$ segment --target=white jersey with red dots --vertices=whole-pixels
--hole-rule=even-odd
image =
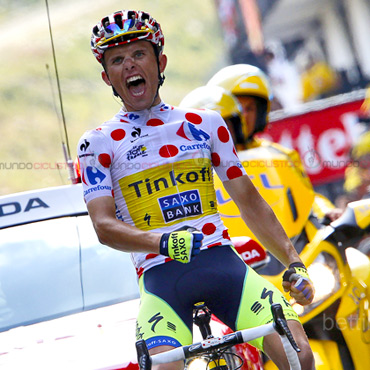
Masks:
[[[231,244],[227,231],[217,211],[216,196],[213,183],[213,167],[222,181],[228,180],[244,175],[245,171],[239,160],[230,135],[225,123],[219,114],[213,111],[171,107],[162,102],[150,109],[136,112],[127,112],[122,109],[117,115],[94,130],[88,131],[82,136],[78,145],[78,155],[85,200],[87,203],[95,198],[105,196],[114,197],[116,208],[116,218],[140,229],[155,232],[170,232],[188,224],[204,233],[202,249],[221,244]],[[142,253],[132,253],[132,259],[139,275],[147,269],[171,259],[162,255]]]

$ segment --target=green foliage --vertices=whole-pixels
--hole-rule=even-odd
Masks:
[[[206,83],[213,73],[225,64],[224,45],[213,0],[138,0],[134,2],[126,0],[93,0],[49,0],[49,6],[65,115],[69,137],[71,156],[75,159],[77,142],[84,131],[95,127],[115,114],[121,106],[100,78],[101,68],[90,52],[90,34],[92,26],[105,15],[123,8],[132,8],[149,11],[160,23],[165,35],[165,52],[168,57],[165,83],[161,90],[162,99],[176,106],[185,95],[193,89]],[[0,168],[1,194],[69,183],[61,143],[64,137],[49,32],[46,9],[44,0],[0,0],[0,15],[2,38],[0,45],[0,115],[2,139],[0,150]],[[22,14],[22,23],[18,20]]]

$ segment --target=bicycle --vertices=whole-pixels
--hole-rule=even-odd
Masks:
[[[291,370],[300,370],[301,368],[297,353],[301,351],[300,350],[294,339],[285,319],[282,308],[280,304],[272,304],[271,309],[274,320],[270,323],[256,327],[242,330],[216,338],[212,335],[209,323],[211,314],[208,308],[204,304],[195,308],[194,323],[199,326],[203,339],[201,342],[195,343],[150,356],[144,339],[136,342],[136,346],[138,357],[138,362],[140,370],[151,370],[152,365],[156,365],[166,363],[182,360],[187,360],[196,357],[201,356],[207,360],[207,368],[214,370],[230,370],[230,362],[225,357],[225,355],[236,355],[226,350],[237,344],[245,343],[257,338],[276,332],[279,334],[281,340],[291,368]],[[237,370],[243,365],[243,361],[240,357],[241,364],[232,369]]]

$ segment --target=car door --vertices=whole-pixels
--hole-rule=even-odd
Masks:
[[[89,309],[134,299],[139,297],[139,292],[136,273],[129,253],[119,251],[107,246],[100,244],[92,225],[90,217],[86,215],[77,217],[77,222],[81,248],[81,274],[83,290],[84,309]]]
[[[80,270],[80,248],[75,216],[59,218],[16,226],[1,230],[0,245],[0,332],[14,327],[36,323],[83,310],[83,300]]]

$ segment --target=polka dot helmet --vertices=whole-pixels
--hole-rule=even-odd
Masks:
[[[122,10],[105,17],[93,27],[91,39],[91,49],[98,62],[101,63],[104,53],[108,48],[117,46],[140,40],[147,40],[157,47],[158,53],[162,53],[164,42],[164,37],[160,25],[147,13],[140,11],[126,10]]]

